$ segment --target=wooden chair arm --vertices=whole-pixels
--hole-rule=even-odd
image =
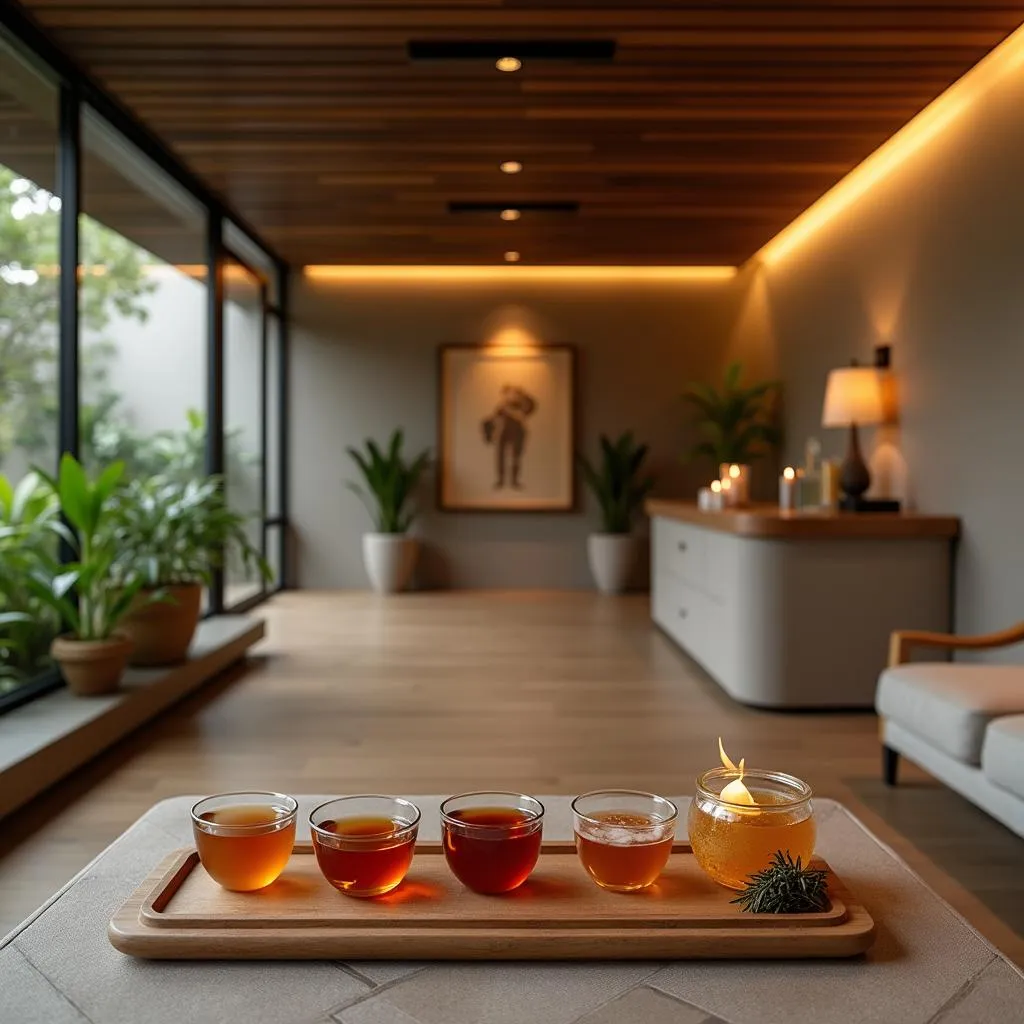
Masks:
[[[993,648],[1005,646],[1024,641],[1024,621],[1005,630],[995,633],[973,636],[962,636],[922,631],[896,631],[891,634],[890,647],[889,666],[893,667],[906,663],[909,659],[909,652],[913,647],[924,646],[948,650]]]

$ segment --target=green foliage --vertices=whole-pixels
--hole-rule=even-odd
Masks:
[[[696,410],[696,424],[703,437],[690,454],[690,459],[708,455],[716,465],[724,463],[749,464],[768,453],[780,442],[780,434],[774,418],[774,401],[780,387],[779,381],[767,381],[748,387],[740,387],[741,366],[737,361],[727,368],[721,392],[703,383],[690,383],[684,394],[684,400]]]
[[[602,460],[600,467],[596,467],[581,454],[577,454],[577,460],[586,482],[600,504],[605,532],[615,534],[629,534],[633,519],[653,485],[653,477],[636,478],[649,450],[647,444],[637,445],[631,432],[626,431],[613,443],[605,434],[600,437]]]
[[[116,461],[125,462],[125,480],[159,476],[182,483],[203,478],[205,474],[206,416],[195,408],[187,410],[185,427],[179,430],[171,429],[145,434],[135,429],[119,415],[120,396],[106,391],[92,406],[82,406],[80,424],[82,462],[90,466],[106,465]],[[242,427],[225,430],[225,457],[227,464],[227,475],[231,480],[242,479],[259,463],[259,457],[244,452],[241,439]]]
[[[60,629],[60,618],[51,605],[39,599],[31,584],[32,578],[52,576],[57,570],[58,541],[71,537],[59,517],[59,507],[55,496],[44,488],[37,474],[26,475],[16,486],[0,474],[0,692],[31,677],[49,665],[49,644]]]
[[[127,613],[144,581],[141,577],[118,579],[113,572],[119,552],[112,521],[116,505],[116,495],[124,473],[124,463],[110,464],[92,480],[78,460],[65,452],[56,478],[40,474],[59,504],[60,511],[72,528],[67,539],[76,556],[76,561],[64,565],[55,573],[40,571],[31,574],[25,581],[38,599],[55,611],[70,628],[74,637],[80,640],[103,640],[109,638]]]
[[[406,532],[415,517],[415,511],[407,507],[430,457],[429,450],[422,451],[412,462],[407,464],[401,452],[404,437],[402,429],[396,429],[390,439],[386,454],[371,438],[365,442],[366,454],[351,447],[345,449],[361,472],[366,487],[350,480],[346,486],[362,499],[374,522],[377,532],[399,534]]]
[[[56,371],[59,301],[59,200],[0,164],[0,394],[0,464],[15,448],[37,459],[53,449],[56,439]],[[81,331],[92,340],[83,353],[83,368],[103,373],[90,354],[103,355],[106,344],[103,334],[115,316],[146,320],[144,298],[156,288],[143,274],[147,252],[87,216],[80,218],[80,245],[82,269],[79,310]]]
[[[154,588],[178,584],[211,583],[214,570],[224,568],[226,556],[231,553],[245,570],[256,569],[268,582],[272,577],[271,569],[248,540],[245,531],[246,517],[231,510],[226,503],[222,479],[215,477],[182,481],[170,476],[152,476],[131,481],[116,495],[112,526],[118,552],[113,568],[115,576],[125,582],[141,576],[146,587]]]
[[[829,906],[827,879],[827,871],[802,867],[800,856],[794,862],[788,852],[776,851],[768,868],[750,876],[747,885],[732,902],[741,905],[744,911],[754,913],[809,913],[826,911]]]

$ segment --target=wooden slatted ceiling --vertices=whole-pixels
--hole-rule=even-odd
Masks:
[[[522,251],[524,262],[566,264],[740,264],[1023,21],[1020,0],[785,0],[640,0],[190,0],[25,0],[25,5],[65,48],[128,104],[294,263],[493,264],[509,249]],[[523,40],[613,37],[619,49],[611,65],[528,62],[518,74],[500,74],[490,62],[412,64],[405,55],[408,40]],[[490,214],[449,214],[450,202],[579,201],[579,215],[527,214],[511,225]],[[524,173],[508,177],[497,169],[505,158],[523,161]]]

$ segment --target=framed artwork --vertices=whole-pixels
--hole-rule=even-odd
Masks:
[[[575,354],[571,346],[540,346],[528,349],[453,345],[440,348],[439,455],[439,505],[443,510],[556,512],[573,510],[575,502],[574,446]]]

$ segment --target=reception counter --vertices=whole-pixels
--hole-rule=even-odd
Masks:
[[[646,508],[652,519],[652,614],[655,622],[738,702],[765,707],[871,707],[878,676],[886,661],[889,634],[896,628],[947,630],[951,626],[952,546],[959,534],[959,520],[949,516],[873,513],[795,513],[768,506],[704,513],[692,503],[651,499]]]

